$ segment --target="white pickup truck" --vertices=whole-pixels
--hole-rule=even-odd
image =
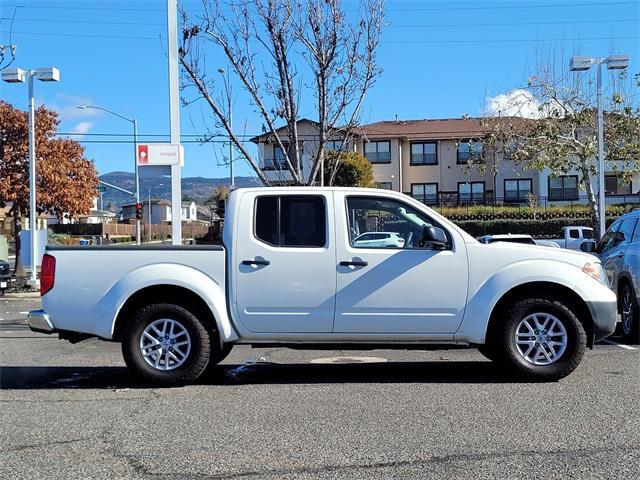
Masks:
[[[561,238],[538,240],[535,241],[550,242],[554,242],[561,248],[573,250],[581,250],[581,245],[586,241],[590,241],[595,244],[593,228],[580,226],[570,226],[566,227],[563,227],[561,231]]]
[[[142,378],[164,385],[184,384],[197,378],[209,367],[221,361],[235,344],[341,349],[474,347],[493,360],[530,379],[560,379],[577,367],[587,347],[615,331],[616,302],[598,258],[585,253],[515,244],[483,245],[430,208],[402,194],[381,189],[309,188],[243,188],[230,194],[222,246],[150,247],[49,247],[43,260],[41,287],[43,310],[31,311],[27,320],[33,332],[58,333],[60,338],[77,341],[90,336],[121,343],[126,364]],[[404,240],[403,244],[380,247],[356,245],[354,240],[366,232],[397,232]]]

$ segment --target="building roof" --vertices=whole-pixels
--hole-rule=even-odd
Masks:
[[[273,138],[271,132],[266,132],[262,134],[254,137],[250,139],[251,142],[256,144],[267,141],[271,138]],[[297,121],[298,125],[302,123],[309,123],[316,127],[319,123],[309,119],[303,118]],[[275,132],[278,133],[282,132],[286,129],[286,125],[279,128],[275,129]]]
[[[151,199],[151,204],[154,205],[171,205],[171,202],[167,200],[163,199]],[[133,203],[123,204],[120,208],[135,207],[136,203],[135,202]],[[141,197],[140,203],[144,205],[148,205],[149,202],[148,199],[142,199]]]
[[[380,121],[362,126],[357,130],[360,135],[366,139],[377,139],[403,137],[414,139],[431,139],[466,138],[480,135],[488,131],[488,127],[482,125],[483,118],[457,118],[455,119],[432,119]]]

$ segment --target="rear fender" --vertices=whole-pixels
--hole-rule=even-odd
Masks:
[[[103,297],[98,306],[98,310],[105,316],[111,319],[108,332],[101,336],[105,338],[113,338],[115,322],[121,309],[129,298],[137,292],[148,287],[163,285],[172,285],[184,288],[199,296],[209,307],[215,319],[221,342],[235,341],[238,337],[231,324],[227,311],[225,290],[224,285],[219,283],[199,270],[179,264],[162,263],[145,266],[130,272],[112,286]]]

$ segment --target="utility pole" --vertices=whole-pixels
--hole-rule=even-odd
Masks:
[[[170,120],[170,142],[176,145],[180,144],[180,119],[178,54],[177,19],[177,0],[167,0],[168,58],[169,96]],[[171,165],[172,219],[172,245],[182,245],[181,210],[181,168],[180,161],[176,164]]]

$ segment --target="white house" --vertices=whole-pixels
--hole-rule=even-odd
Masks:
[[[145,223],[160,224],[172,221],[172,210],[170,201],[163,199],[151,199],[151,201],[142,201],[143,217],[141,222]],[[195,202],[192,201],[188,202],[182,202],[181,221],[192,222],[197,220],[197,206]],[[124,221],[130,220],[135,222],[136,214],[135,203],[130,203],[122,206],[121,216]]]

